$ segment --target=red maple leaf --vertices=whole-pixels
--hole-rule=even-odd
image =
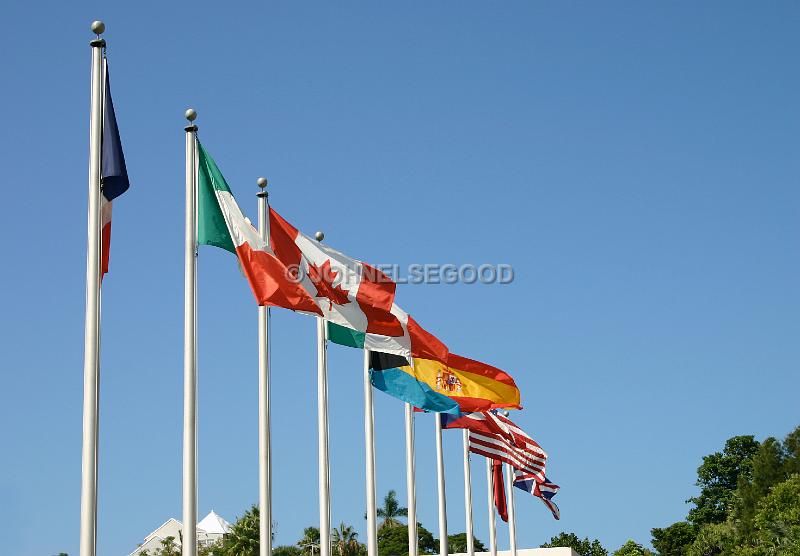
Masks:
[[[326,260],[321,267],[309,263],[308,276],[317,290],[317,297],[323,297],[329,299],[330,304],[329,311],[334,303],[338,305],[343,305],[351,302],[349,298],[346,290],[340,286],[334,286],[333,281],[338,277],[338,272],[331,268],[330,260]]]

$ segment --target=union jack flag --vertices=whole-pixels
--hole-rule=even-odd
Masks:
[[[538,482],[534,476],[523,473],[518,470],[515,470],[514,486],[531,494],[540,498],[552,513],[553,517],[558,521],[560,518],[560,511],[558,507],[552,500],[552,499],[561,487],[551,482],[547,478],[542,482]]]

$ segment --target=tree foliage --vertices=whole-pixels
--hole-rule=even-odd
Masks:
[[[773,487],[767,496],[761,500],[754,519],[755,533],[752,546],[757,549],[757,554],[800,554],[800,474],[794,474],[788,479]]]
[[[452,535],[448,535],[448,543],[449,553],[467,553],[467,533],[465,532]],[[474,548],[476,552],[486,551],[486,547],[480,540],[473,536]]]
[[[613,553],[613,556],[655,556],[655,553],[632,540],[628,540],[625,544]]]
[[[377,509],[377,516],[383,518],[380,528],[403,525],[402,523],[398,518],[407,516],[407,508],[401,507],[398,501],[394,490],[390,490],[384,498],[383,506]]]
[[[549,542],[541,545],[542,548],[555,547],[569,547],[576,551],[581,556],[608,556],[608,552],[600,543],[597,539],[591,541],[587,538],[581,539],[573,533],[562,532],[558,535],[551,538]]]
[[[306,527],[303,532],[303,536],[297,543],[298,548],[302,551],[302,554],[311,556],[311,555],[319,553],[320,539],[320,532],[318,528],[313,526],[309,527]]]
[[[259,556],[259,511],[257,506],[254,505],[234,522],[229,533],[225,537],[222,543],[221,550],[225,556]]]
[[[378,532],[378,550],[379,556],[407,556],[409,552],[408,539],[408,527],[405,525],[390,527],[383,527]],[[438,552],[438,542],[433,536],[431,532],[426,529],[419,523],[417,529],[418,546],[420,554],[434,554]]]
[[[689,501],[695,504],[689,512],[686,522],[679,522],[663,529],[652,529],[653,545],[661,556],[733,556],[800,555],[800,426],[780,441],[770,437],[759,443],[751,436],[737,436],[728,440],[722,452],[717,452],[703,458],[703,463],[698,469],[698,484],[701,488],[700,494]]]
[[[683,556],[688,546],[694,542],[696,534],[695,526],[687,522],[677,522],[665,528],[655,528],[651,530],[652,538],[652,544],[660,556]]]
[[[364,547],[357,539],[358,535],[353,527],[342,522],[339,526],[333,530],[331,535],[333,553],[339,556],[356,556],[362,552]]]
[[[749,480],[752,475],[752,467],[753,459],[759,449],[759,444],[752,435],[733,437],[726,441],[722,452],[716,452],[703,458],[703,462],[698,469],[698,475],[697,486],[701,487],[700,495],[689,500],[696,506],[689,511],[688,520],[696,525],[724,522],[727,517],[740,477],[744,480]]]
[[[292,545],[282,545],[273,547],[272,556],[302,556],[303,552],[299,547]]]

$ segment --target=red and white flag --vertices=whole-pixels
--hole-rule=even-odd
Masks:
[[[469,430],[469,447],[470,451],[494,460],[498,460],[509,464],[516,469],[539,480],[544,482],[547,456],[541,446],[509,419],[492,411],[467,413],[456,417],[451,415],[441,414],[443,428],[465,428]]]
[[[378,269],[348,256],[301,233],[274,210],[270,208],[270,247],[281,262],[294,273],[299,283],[316,302],[324,318],[330,322],[361,332],[389,337],[401,337],[408,335],[398,315],[404,315],[394,304],[396,283]]]

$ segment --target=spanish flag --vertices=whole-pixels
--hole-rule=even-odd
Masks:
[[[412,358],[410,364],[407,358],[396,355],[371,351],[371,379],[374,387],[426,411],[457,414],[501,408],[520,409],[520,393],[512,377],[501,370],[487,364],[453,354],[447,355],[447,364],[435,360],[417,357]]]

